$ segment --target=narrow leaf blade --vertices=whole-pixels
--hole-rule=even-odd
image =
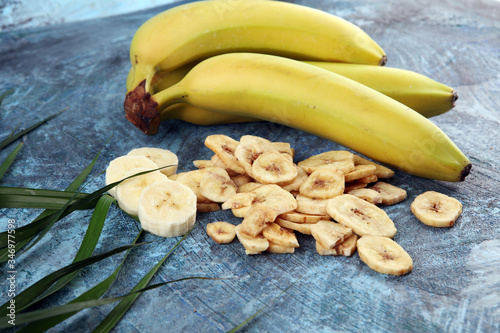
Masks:
[[[0,143],[0,150],[2,150],[20,137],[28,133],[37,128],[43,124],[54,118],[60,114],[68,109],[69,108],[66,108],[40,121],[26,129],[8,137]]]
[[[15,158],[19,152],[23,145],[23,144],[21,141],[16,147],[8,156],[0,166],[0,179],[2,179],[4,175],[9,168],[13,162]]]
[[[116,324],[128,310],[135,301],[140,294],[131,294],[125,298],[117,305],[113,309],[105,318],[94,330],[93,332],[109,332]],[[182,241],[189,235],[196,225],[196,223],[191,230],[182,237],[162,259],[146,274],[132,290],[132,292],[139,290],[146,287],[149,282],[159,269],[166,260]]]
[[[80,261],[66,266],[46,276],[27,288],[16,296],[14,298],[16,306],[16,311],[21,311],[26,308],[27,305],[42,294],[45,290],[62,277],[75,271],[109,257],[116,254],[127,250],[131,248],[143,245],[150,242],[131,245],[122,246],[106,252]],[[7,307],[9,304],[10,300],[0,307],[0,317],[3,317],[7,315]]]

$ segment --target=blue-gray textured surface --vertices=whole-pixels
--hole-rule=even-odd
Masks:
[[[414,70],[455,88],[460,97],[454,110],[433,119],[457,144],[473,162],[472,172],[464,183],[449,183],[427,180],[397,173],[391,182],[408,190],[408,198],[402,203],[384,208],[399,229],[396,239],[414,259],[414,270],[406,276],[396,277],[375,273],[360,261],[357,254],[351,257],[324,257],[317,255],[311,238],[299,235],[300,248],[292,255],[265,254],[258,256],[246,256],[241,244],[217,245],[205,234],[206,223],[218,220],[240,221],[227,212],[199,214],[198,225],[153,278],[153,283],[189,276],[223,277],[228,279],[212,281],[191,280],[169,285],[142,294],[115,328],[116,332],[179,331],[222,332],[236,326],[273,299],[280,296],[243,329],[250,332],[307,331],[491,332],[500,330],[500,290],[499,171],[500,81],[500,3],[492,0],[462,1],[338,1],[316,0],[295,2],[329,11],[353,22],[369,33],[387,52],[389,66]],[[245,134],[260,135],[271,140],[288,141],[296,148],[297,160],[325,150],[344,148],[330,142],[283,126],[259,123],[202,127],[176,121],[163,123],[157,136],[145,136],[125,119],[122,108],[125,80],[129,68],[128,51],[131,38],[141,23],[164,8],[129,15],[37,29],[13,31],[0,36],[0,92],[14,87],[16,92],[5,99],[0,115],[0,140],[8,135],[19,122],[25,127],[65,107],[67,111],[23,138],[25,145],[0,185],[26,187],[64,189],[113,135],[97,164],[88,190],[100,188],[105,180],[99,173],[110,160],[136,147],[151,146],[167,148],[178,154],[182,170],[193,170],[192,161],[212,156],[202,142],[207,135],[221,133],[237,138]],[[63,219],[31,251],[17,258],[17,290],[21,291],[47,274],[70,263],[84,234],[91,212],[80,212]],[[415,196],[426,190],[436,190],[458,198],[463,204],[463,213],[454,228],[438,229],[424,226],[410,213],[410,205]],[[133,251],[118,280],[107,295],[119,295],[130,289],[179,239],[165,239]],[[139,230],[135,222],[113,206],[96,251],[100,253],[133,240]],[[83,271],[67,288],[52,297],[45,306],[66,302],[88,289],[114,270],[122,257],[116,256]],[[85,332],[95,327],[113,307],[109,305],[82,311],[52,330]],[[39,213],[28,210],[3,209],[0,213],[0,227],[3,232],[10,217],[20,226],[27,223]],[[2,283],[0,302],[7,301],[7,287]],[[0,161],[12,150],[12,146],[0,153]],[[3,282],[7,275],[5,266],[0,273]],[[282,291],[295,282],[282,296]],[[157,239],[148,234],[145,239]]]

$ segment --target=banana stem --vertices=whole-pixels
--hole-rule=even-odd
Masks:
[[[143,80],[138,86],[127,94],[125,99],[124,106],[126,117],[130,122],[140,129],[146,134],[153,135],[157,133],[161,119],[161,115],[159,111],[170,105],[183,102],[185,97],[180,89],[175,85],[156,94],[152,97],[150,93],[146,89],[146,80]],[[159,104],[156,100],[162,101]]]

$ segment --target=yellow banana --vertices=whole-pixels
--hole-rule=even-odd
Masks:
[[[396,68],[364,65],[321,62],[308,62],[309,63],[341,75],[365,85],[378,91],[400,102],[428,118],[444,113],[453,108],[458,96],[454,89],[413,71]]]
[[[393,166],[410,174],[428,178],[450,181],[464,180],[471,168],[469,160],[451,140],[437,126],[421,115],[393,99],[359,83],[319,67],[279,56],[249,53],[236,53],[215,56],[199,63],[178,83],[151,96],[149,103],[141,105],[131,117],[139,120],[176,103],[185,103],[208,110],[271,121],[299,129],[331,140],[376,160]]]
[[[256,52],[274,54],[304,60],[314,60],[374,64],[385,64],[386,58],[384,51],[361,29],[350,22],[328,13],[304,6],[279,1],[261,0],[209,0],[195,2],[175,7],[158,14],[147,21],[135,32],[130,49],[130,58],[133,68],[129,80],[133,99],[126,99],[125,108],[134,108],[136,103],[147,103],[149,97],[151,81],[158,70],[171,71],[186,64],[207,58],[214,55],[231,52]],[[144,87],[138,86],[145,80]]]
[[[453,108],[458,97],[454,89],[413,71],[395,68],[354,64],[306,61],[305,62],[328,70],[354,80],[380,92],[402,103],[426,117],[432,117],[446,112]],[[162,119],[179,119],[193,123],[207,125],[252,121],[252,118],[243,118],[229,114],[217,114],[212,111],[208,112],[187,104],[180,104],[160,111]],[[192,63],[170,72],[161,71],[156,73],[152,81],[151,88],[153,93],[166,89],[180,81],[196,63]]]

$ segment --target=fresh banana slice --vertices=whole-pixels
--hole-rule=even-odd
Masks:
[[[330,199],[326,207],[327,213],[336,221],[352,229],[358,236],[371,235],[378,235],[392,238],[396,233],[396,229],[393,222],[385,212],[377,206],[355,196],[348,194],[344,194]]]
[[[296,195],[297,208],[295,210],[300,213],[316,215],[328,215],[326,210],[326,206],[330,199],[323,199],[311,198],[301,194]]]
[[[211,171],[207,171],[202,177],[200,181],[200,191],[201,195],[210,200],[214,202],[221,203],[226,201],[236,194],[237,189],[236,186],[225,170],[219,167],[217,172]]]
[[[361,189],[356,189],[348,191],[347,194],[350,194],[362,199],[370,203],[377,205],[382,203],[382,195],[378,192],[374,190],[365,188],[359,188]]]
[[[312,172],[303,184],[301,185],[299,190],[300,194],[313,198],[324,199],[328,199],[343,194],[345,189],[344,174],[343,172],[333,168],[322,168]]]
[[[300,233],[308,235],[311,235],[311,225],[313,224],[300,223],[294,222],[284,219],[277,217],[274,222],[284,228],[300,232]]]
[[[330,151],[322,153],[309,157],[309,158],[298,163],[297,165],[303,168],[307,173],[311,173],[316,170],[321,168],[328,167],[332,167],[337,169],[345,173],[350,172],[354,170],[354,155],[347,151]]]
[[[293,181],[287,184],[280,184],[281,187],[286,190],[290,192],[298,192],[301,186],[309,176],[307,172],[302,168],[296,165],[295,166],[296,170],[297,168],[297,175],[293,180]]]
[[[403,275],[409,273],[413,267],[413,261],[407,252],[398,244],[390,238],[373,235],[364,235],[357,242],[358,253],[361,260],[373,270],[382,274],[397,275]]]
[[[331,220],[330,216],[326,214],[324,215],[307,214],[294,211],[290,212],[286,212],[278,216],[281,218],[292,222],[301,223],[311,224],[316,223],[321,220]]]
[[[389,178],[393,176],[394,176],[394,171],[386,167],[374,162],[364,158],[358,155],[354,154],[354,161],[355,165],[375,165],[376,167],[375,175],[379,178]]]
[[[240,174],[246,173],[244,169],[237,160],[235,156],[235,152],[236,148],[239,144],[239,142],[226,135],[219,134],[208,136],[205,140],[205,145],[216,154],[225,165],[230,169]]]
[[[156,235],[164,237],[176,237],[187,233],[194,224],[196,217],[196,195],[192,192],[190,188],[177,182],[169,180],[155,182],[144,189],[143,190],[139,199],[138,216],[143,229]]]
[[[219,211],[221,208],[219,204],[214,202],[209,202],[205,203],[197,203],[197,212],[202,213],[207,213],[212,212]]]
[[[272,243],[273,242],[269,242],[269,246],[267,250],[266,251],[271,253],[280,254],[293,254],[295,251],[295,247],[288,247]]]
[[[355,165],[355,166],[354,170],[350,172],[345,174],[345,181],[347,182],[370,176],[375,175],[376,170],[376,166],[374,165]]]
[[[159,171],[153,171],[122,181],[116,188],[116,198],[120,209],[133,216],[138,216],[138,212],[139,200],[142,190],[153,183],[159,181],[168,180],[167,176]],[[143,172],[151,170],[147,168],[142,167],[138,168],[135,168],[131,170],[124,175],[124,178]]]
[[[353,255],[356,250],[356,244],[358,237],[356,234],[352,234],[352,235],[346,238],[343,242],[336,245],[331,249],[324,247],[320,242],[316,241],[316,249],[319,255],[333,255],[335,256],[340,255],[345,256],[349,256]]]
[[[312,235],[318,243],[319,242],[325,248],[330,249],[334,248],[337,244],[341,243],[348,237],[352,235],[353,231],[352,229],[341,224],[331,221],[321,221],[310,225]]]
[[[242,231],[251,236],[255,237],[261,233],[268,224],[274,222],[277,216],[277,213],[274,209],[270,208],[263,204],[258,203],[251,206],[245,216],[241,224]]]
[[[108,185],[123,179],[125,174],[131,170],[135,168],[142,167],[150,169],[150,170],[159,168],[153,161],[144,156],[138,156],[127,155],[116,158],[110,162],[106,170],[105,179],[105,184]],[[116,186],[108,191],[109,194],[114,197],[116,196]]]
[[[293,247],[295,248],[300,247],[294,232],[282,227],[276,223],[270,223],[263,229],[262,234],[269,242],[286,247]]]
[[[435,227],[452,227],[462,212],[462,204],[456,199],[435,191],[427,191],[417,196],[411,205],[411,210],[416,217],[424,224]]]
[[[246,254],[258,254],[264,251],[269,247],[269,243],[267,239],[261,234],[255,237],[253,237],[243,232],[241,224],[235,227],[236,236],[242,245],[243,245],[246,250]]]
[[[263,184],[255,182],[249,182],[247,183],[242,185],[237,188],[237,192],[239,193],[243,193],[252,191],[257,188],[263,185]]]
[[[144,147],[131,150],[127,155],[132,156],[144,156],[149,159],[153,161],[160,169],[159,171],[167,176],[170,176],[176,173],[177,169],[178,162],[178,158],[176,154],[169,150],[160,148],[148,147]]]
[[[283,154],[275,150],[270,150],[263,153],[256,158],[252,165],[252,174],[254,179],[263,184],[277,184],[285,182],[291,182],[296,177],[298,172],[292,161]]]
[[[390,205],[398,203],[404,200],[407,196],[407,192],[403,189],[387,183],[379,181],[370,188],[380,193],[382,197],[382,204],[386,205]]]
[[[227,244],[232,242],[236,236],[235,227],[234,225],[227,222],[221,221],[213,222],[207,224],[206,229],[207,234],[218,244]]]

